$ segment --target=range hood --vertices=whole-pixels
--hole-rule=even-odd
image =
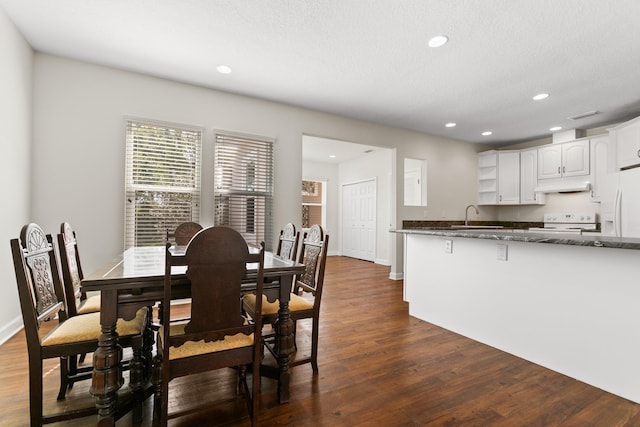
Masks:
[[[539,186],[535,188],[535,192],[544,193],[567,193],[587,191],[591,190],[591,183],[587,181],[583,182],[565,182],[551,183]]]

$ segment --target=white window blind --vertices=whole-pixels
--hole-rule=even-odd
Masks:
[[[176,125],[127,120],[126,124],[125,247],[155,245],[162,245],[165,241],[167,230],[173,231],[178,224],[188,221],[199,222],[200,188],[200,168],[202,129]]]
[[[257,244],[264,241],[267,249],[273,249],[271,244],[273,181],[273,139],[251,137],[225,133],[217,133],[215,152],[214,197],[215,208],[214,219],[214,224],[229,226],[240,232],[248,243]]]

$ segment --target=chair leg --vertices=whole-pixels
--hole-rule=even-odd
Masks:
[[[259,399],[260,389],[261,385],[260,368],[260,362],[253,364],[252,390],[251,399],[251,425],[256,426],[258,421]]]
[[[246,365],[240,365],[242,366],[238,366],[237,387],[237,394],[239,394],[243,396],[246,394]]]
[[[318,324],[319,322],[317,317],[314,316],[312,324],[312,332],[311,355],[311,362],[314,375],[318,373],[318,361],[317,363],[318,347],[319,326]]]
[[[297,339],[296,341],[297,333],[297,321],[295,320],[293,320],[293,340],[294,348],[297,352]]]
[[[29,384],[30,406],[30,414],[31,426],[37,426],[42,425],[43,405],[43,393],[42,389],[43,385],[43,373],[42,360],[29,357]]]
[[[79,358],[79,362],[80,364],[84,363],[86,357],[86,353],[82,353]]]
[[[153,358],[152,353],[154,341],[153,322],[152,316],[153,314],[153,309],[150,305],[148,308],[147,320],[147,324],[144,332],[143,333],[143,341],[142,354],[145,364],[144,375],[143,379],[145,384],[149,380],[152,374],[153,364]]]
[[[154,390],[154,396],[153,415],[154,425],[162,421],[163,417],[162,398],[162,356],[158,353],[153,360],[152,375],[152,379]]]
[[[70,358],[66,357],[60,357],[59,363],[60,379],[60,386],[58,395],[56,400],[64,400],[67,389],[69,386],[69,380],[68,382],[70,367]],[[75,360],[75,356],[70,357]]]
[[[132,341],[133,358],[130,364],[130,386],[133,394],[137,396],[141,394],[146,375],[144,372],[146,367],[142,355],[143,337],[135,337]],[[134,423],[138,423],[142,421],[142,403],[141,399],[137,399],[132,411],[132,419]]]

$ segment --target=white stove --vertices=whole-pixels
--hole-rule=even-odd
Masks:
[[[581,212],[579,213],[544,213],[544,227],[537,227],[529,228],[529,231],[533,231],[549,233],[550,232],[574,234],[582,234],[583,230],[597,230],[596,216],[595,212]]]

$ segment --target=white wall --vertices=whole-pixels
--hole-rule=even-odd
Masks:
[[[476,191],[475,153],[482,148],[466,143],[227,93],[39,53],[35,56],[34,93],[33,218],[47,230],[57,230],[61,221],[69,221],[77,231],[84,269],[90,272],[116,256],[123,249],[124,117],[128,115],[204,127],[202,223],[212,222],[212,179],[210,166],[213,162],[213,129],[221,129],[276,138],[275,166],[274,224],[283,224],[301,215],[301,169],[288,166],[301,163],[302,137],[305,133],[363,144],[397,148],[397,157],[390,173],[402,172],[401,162],[404,157],[428,158],[430,203],[445,203],[447,213],[457,218]],[[392,246],[392,270],[402,267],[402,253]],[[402,209],[392,221],[399,227],[402,219],[415,217],[409,209]],[[452,185],[452,192],[431,188],[432,183]]]
[[[32,79],[33,51],[6,15],[4,10],[0,8],[0,101],[0,180],[4,183],[0,191],[2,203],[2,218],[0,224],[0,290],[2,297],[0,301],[0,344],[22,327],[22,322],[9,240],[18,237],[22,226],[30,221],[30,199],[31,171],[30,159],[31,149]]]

